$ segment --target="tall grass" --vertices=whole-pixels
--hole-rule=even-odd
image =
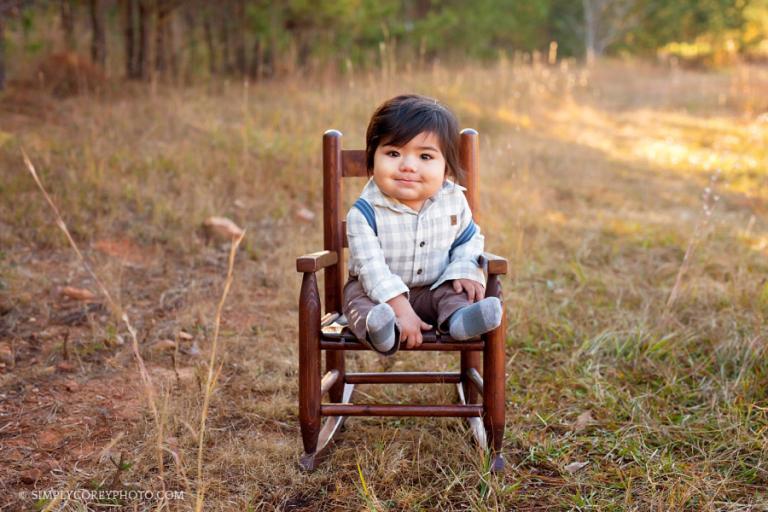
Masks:
[[[68,249],[42,209],[34,181],[16,172],[20,144],[34,157],[39,175],[62,208],[71,236],[124,305],[180,295],[179,306],[157,321],[195,334],[210,362],[180,352],[172,363],[147,348],[162,329],[148,320],[158,313],[150,306],[135,311],[148,333],[136,339],[148,373],[165,387],[158,421],[138,426],[119,443],[133,458],[132,480],[150,485],[161,470],[168,488],[190,488],[186,475],[196,475],[205,509],[302,510],[466,510],[470,509],[739,510],[765,506],[768,477],[764,463],[768,417],[766,342],[768,227],[765,223],[768,126],[760,114],[768,110],[768,74],[761,68],[714,74],[612,61],[585,70],[572,62],[544,63],[512,59],[490,66],[434,67],[407,73],[395,62],[382,73],[360,73],[342,83],[320,77],[245,84],[221,82],[198,88],[168,89],[158,84],[154,97],[140,89],[112,98],[73,98],[53,105],[36,98],[29,113],[10,116],[0,129],[0,196],[0,242],[8,248],[29,247],[42,261]],[[406,90],[433,95],[455,110],[462,123],[481,132],[481,207],[478,215],[490,251],[510,257],[513,273],[504,281],[508,323],[506,474],[490,479],[462,424],[451,419],[352,419],[329,461],[312,475],[300,474],[295,463],[300,448],[296,410],[296,299],[299,281],[293,269],[294,256],[321,248],[320,134],[331,126],[345,133],[344,147],[361,147],[367,118],[380,101]],[[235,260],[195,236],[201,221],[213,214],[230,217],[250,232],[237,256],[238,280],[231,280],[226,306],[212,285]],[[348,354],[351,370],[456,369],[458,362],[445,355],[407,354],[383,362],[369,354]],[[13,249],[0,260],[0,276],[25,312],[35,313],[44,283],[24,281],[20,253]],[[103,239],[129,239],[153,259],[124,277],[91,246]],[[368,387],[357,396],[378,401],[453,401],[449,387]],[[702,226],[702,192],[717,167],[719,204]],[[348,202],[363,184],[353,180],[345,188]],[[299,207],[316,212],[314,221],[295,216]],[[108,469],[93,465],[87,473],[96,478]],[[592,421],[577,428],[578,418],[588,411]],[[188,502],[168,506],[195,508]]]
[[[222,368],[221,364],[217,365],[217,352],[221,322],[223,307],[232,284],[234,263],[238,248],[246,233],[242,232],[239,236],[232,238],[228,260],[228,269],[221,298],[217,307],[214,322],[214,328],[210,351],[210,358],[204,392],[199,431],[199,437],[197,463],[197,497],[195,507],[196,512],[203,509],[205,489],[204,484],[203,464],[204,456],[204,443],[210,400]]]

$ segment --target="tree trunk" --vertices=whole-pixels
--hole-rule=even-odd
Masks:
[[[181,51],[179,57],[179,74],[185,83],[190,83],[193,75],[199,68],[200,62],[199,55],[198,30],[197,21],[199,13],[198,9],[187,8],[182,9],[183,19],[183,28],[181,32],[184,41],[183,46],[186,47],[186,51]]]
[[[177,70],[176,56],[174,44],[173,19],[173,12],[175,8],[174,2],[170,0],[158,0],[157,5],[156,44],[156,59],[155,66],[157,71],[162,75],[169,73],[175,79]]]
[[[128,79],[135,79],[139,78],[138,61],[135,40],[135,29],[137,9],[136,0],[122,0],[122,16],[124,40],[125,52],[125,74]]]
[[[106,48],[105,25],[103,4],[103,0],[90,0],[90,7],[92,26],[92,33],[91,56],[92,61],[99,64],[104,69],[106,65]]]
[[[203,25],[205,41],[208,55],[209,71],[210,75],[213,76],[217,74],[217,66],[216,51],[212,26],[211,21],[211,13],[209,9],[205,9],[207,11],[203,17]]]
[[[168,15],[166,38],[166,50],[167,60],[171,75],[175,81],[178,77],[178,52],[179,46],[176,40],[176,17],[174,13],[175,9],[178,4],[174,4]]]
[[[263,46],[261,43],[261,36],[256,33],[252,50],[251,60],[248,73],[251,78],[257,80],[261,78],[263,59]]]
[[[164,75],[167,69],[167,58],[168,28],[169,16],[170,12],[167,0],[158,0],[157,6],[156,37],[156,43],[155,68],[161,76]]]
[[[151,74],[150,65],[150,31],[151,15],[152,11],[151,6],[148,0],[138,0],[139,14],[139,45],[137,58],[140,78],[145,79],[149,79]]]
[[[246,35],[247,27],[245,0],[237,0],[235,7],[235,20],[237,29],[235,36],[235,61],[238,74],[242,77],[245,77],[247,72]]]
[[[221,61],[220,70],[224,73],[228,74],[232,72],[231,51],[230,23],[230,13],[228,8],[224,7],[220,10],[219,22],[220,20],[219,32],[221,48]]]
[[[4,25],[5,21],[4,16],[0,11],[0,90],[3,90],[5,85],[5,42]]]
[[[631,26],[636,22],[637,16],[633,12],[637,0],[582,0],[584,15],[584,24],[585,52],[588,65],[592,64],[596,58],[603,55],[610,45],[620,40]]]
[[[596,47],[597,17],[595,0],[582,0],[584,15],[585,54],[588,66],[594,63],[596,55]]]
[[[72,0],[61,0],[60,3],[61,26],[64,39],[64,45],[69,52],[76,52],[76,42],[74,34],[74,15],[73,11],[74,3]]]

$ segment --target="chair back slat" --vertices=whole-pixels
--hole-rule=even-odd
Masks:
[[[343,177],[368,177],[365,150],[342,150],[342,173]]]
[[[341,150],[341,132],[334,130],[329,130],[324,137],[324,173],[324,218],[326,237],[325,249],[339,252],[338,268],[343,269],[344,261],[340,249],[348,247],[345,216],[346,212],[341,210],[342,177],[368,177],[365,150]],[[479,135],[475,129],[463,129],[460,138],[460,161],[464,174],[459,183],[467,189],[465,193],[476,223],[478,221],[480,205],[478,199],[479,167]],[[330,294],[334,297],[340,297],[343,284],[334,271],[331,282],[331,287],[338,285],[339,291]],[[326,186],[334,187],[336,192],[325,191]],[[330,231],[328,223],[334,224],[339,227]],[[337,150],[341,154],[336,161]]]

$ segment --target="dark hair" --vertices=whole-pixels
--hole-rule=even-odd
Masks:
[[[423,132],[432,132],[437,136],[441,150],[446,161],[446,175],[452,177],[458,182],[463,173],[459,161],[459,134],[458,123],[453,113],[434,99],[419,95],[400,95],[386,101],[378,107],[372,116],[366,132],[366,164],[369,175],[373,170],[375,152],[380,145],[404,146],[417,135]]]

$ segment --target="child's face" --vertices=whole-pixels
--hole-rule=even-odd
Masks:
[[[422,132],[409,141],[405,146],[399,147],[388,145],[381,145],[375,150],[374,159],[373,180],[383,193],[398,200],[416,211],[420,210],[426,200],[436,194],[442,186],[445,177],[446,163],[437,136],[431,132]]]

